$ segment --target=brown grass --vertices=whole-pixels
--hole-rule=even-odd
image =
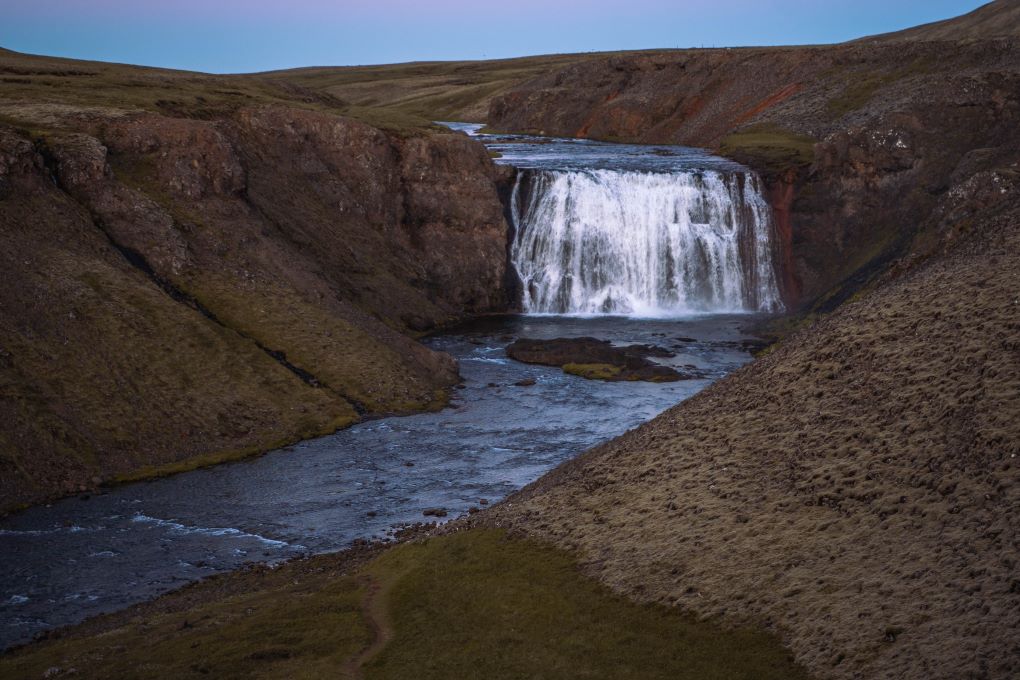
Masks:
[[[1020,356],[1017,352],[1019,272],[1011,255],[1020,249],[1020,214],[1014,211],[975,225],[953,252],[852,301],[783,342],[770,353],[646,425],[565,465],[486,518],[580,551],[588,573],[637,600],[669,603],[732,622],[767,619],[792,647],[798,660],[820,676],[835,678],[880,677],[914,678],[1015,677],[1020,669],[1014,632],[1020,624],[1016,566],[1020,561],[1013,528],[1020,503]]]

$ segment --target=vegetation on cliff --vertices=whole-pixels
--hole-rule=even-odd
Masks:
[[[817,677],[1015,677],[1020,671],[1014,632],[1020,624],[1015,516],[1020,505],[1020,69],[1013,39],[605,55],[568,61],[546,73],[526,72],[458,86],[443,112],[471,111],[491,96],[490,122],[504,129],[719,146],[765,173],[784,237],[792,286],[819,316],[750,365],[646,425],[566,465],[497,507],[463,523],[512,530],[474,531],[402,546],[373,561],[322,557],[205,582],[136,609],[96,620],[0,660],[10,672],[439,675],[486,668],[486,675],[534,675],[532,652],[543,669],[646,675],[703,654],[733,666],[692,667],[728,677],[798,677],[773,638],[733,632],[735,625],[768,628]],[[357,413],[359,372],[323,361],[325,381],[311,368],[330,348],[317,347],[291,326],[272,299],[307,303],[310,328],[368,325],[365,353],[397,348],[400,370],[432,363],[415,389],[376,396],[378,403],[418,396],[418,405],[452,376],[440,358],[410,350],[399,332],[419,323],[392,313],[425,301],[437,309],[463,309],[471,294],[444,308],[433,298],[381,292],[363,260],[341,261],[359,276],[340,281],[329,260],[315,259],[323,245],[280,217],[260,217],[238,242],[196,241],[216,224],[240,224],[232,210],[257,210],[245,195],[279,158],[257,134],[265,115],[303,138],[336,124],[370,150],[404,160],[408,135],[384,136],[343,121],[305,84],[310,101],[282,113],[279,107],[229,107],[197,123],[196,97],[183,124],[156,100],[143,105],[161,114],[113,113],[5,100],[3,113],[24,132],[5,131],[0,159],[8,279],[1,288],[0,414],[7,422],[0,479],[37,479],[41,488],[62,488],[68,467],[137,466],[131,455],[163,429],[134,431],[134,406],[144,404],[161,422],[187,423],[156,457],[228,449],[222,441],[266,442],[271,433],[293,437]],[[373,103],[373,88],[365,83],[359,105],[381,104],[393,116],[420,115],[434,103],[414,103],[428,71],[398,70]],[[117,219],[144,210],[172,239],[141,238]],[[258,244],[281,233],[286,246],[279,270],[263,264]],[[359,76],[308,72],[342,99]],[[382,161],[363,176],[412,179],[401,162]],[[333,179],[326,158],[300,155],[298,171]],[[188,148],[209,149],[199,166],[226,169],[215,176],[195,176]],[[325,311],[316,293],[340,294],[351,314]],[[292,206],[300,182],[257,208],[271,216],[276,201]],[[189,257],[212,252],[235,278]],[[626,600],[574,574],[573,562]],[[354,243],[368,233],[352,229],[329,242]],[[315,272],[306,287],[278,272]],[[246,85],[288,90],[286,77]],[[715,620],[722,628],[691,625],[690,614]],[[420,158],[437,159],[432,141],[422,141]],[[443,86],[420,102],[439,102]]]
[[[289,90],[232,79],[2,54],[0,68],[19,75],[1,81],[0,220],[5,255],[0,328],[0,411],[7,426],[0,433],[0,510],[113,481],[163,474],[241,457],[335,430],[372,413],[396,413],[439,407],[458,376],[453,360],[421,347],[412,336],[469,314],[504,309],[506,229],[491,163],[482,147],[458,134],[386,132],[330,110],[330,100],[302,97]],[[228,79],[243,89],[228,92]]]

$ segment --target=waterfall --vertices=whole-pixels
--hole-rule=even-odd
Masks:
[[[752,173],[709,171],[650,172],[589,169],[520,171],[512,195],[511,211],[516,231],[509,256],[522,282],[522,306],[528,313],[607,314],[670,316],[701,312],[781,311],[782,307],[774,266],[774,229],[770,208],[762,195],[760,179]]]

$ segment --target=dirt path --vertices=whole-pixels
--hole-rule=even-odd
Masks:
[[[372,632],[372,642],[344,664],[343,671],[344,676],[357,680],[361,680],[365,677],[361,668],[383,649],[393,637],[393,630],[387,619],[385,608],[385,596],[388,589],[382,582],[373,576],[365,575],[364,580],[366,585],[365,594],[361,603],[361,609],[365,620]]]

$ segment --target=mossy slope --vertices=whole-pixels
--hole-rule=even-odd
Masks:
[[[213,579],[127,612],[88,622],[62,637],[23,648],[0,659],[2,677],[40,677],[47,669],[74,670],[82,678],[218,677],[247,678],[365,677],[371,679],[483,678],[493,680],[524,678],[769,679],[794,680],[807,677],[772,636],[753,630],[727,630],[664,607],[637,604],[613,594],[581,574],[570,555],[535,542],[512,539],[500,530],[478,529],[396,546],[372,561],[346,555],[320,557],[272,570],[264,568]],[[381,634],[388,641],[376,656],[363,660],[360,652]]]

